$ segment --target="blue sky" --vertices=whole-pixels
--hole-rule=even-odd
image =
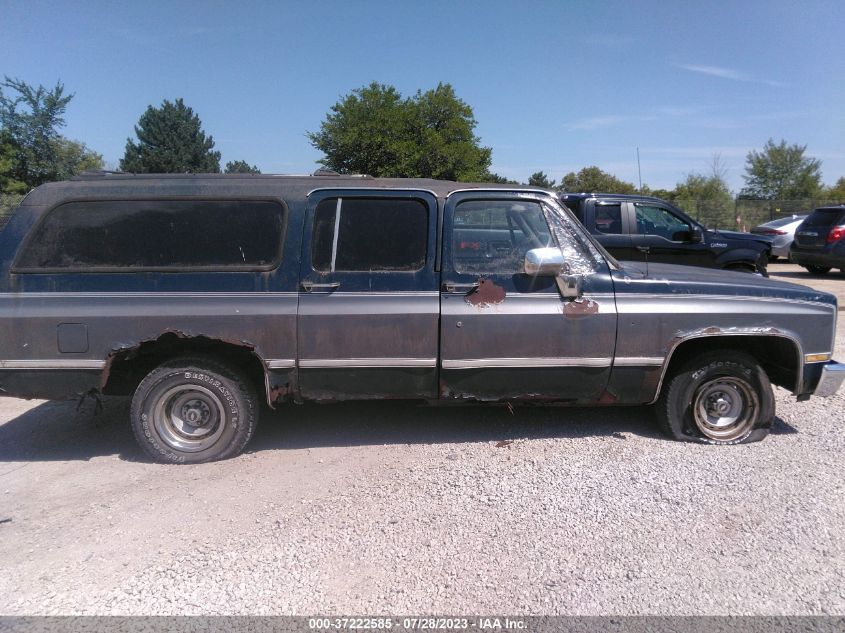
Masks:
[[[845,173],[845,2],[526,2],[159,2],[50,2],[0,0],[0,73],[50,87],[59,79],[76,95],[68,108],[65,135],[83,141],[115,166],[138,119],[148,105],[180,97],[197,112],[226,160],[244,159],[271,173],[309,173],[321,154],[310,146],[304,132],[317,130],[328,109],[341,96],[373,80],[396,86],[404,95],[448,81],[474,109],[482,143],[493,148],[493,171],[520,181],[541,169],[557,180],[565,173],[593,163],[627,180],[637,182],[636,146],[640,147],[643,181],[651,186],[671,188],[690,171],[707,171],[714,153],[721,153],[732,189],[741,188],[745,154],[771,137],[807,145],[807,153],[822,160],[824,182],[831,184]]]

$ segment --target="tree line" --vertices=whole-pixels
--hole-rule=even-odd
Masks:
[[[483,146],[475,131],[477,124],[472,107],[457,96],[451,84],[443,83],[405,98],[392,86],[374,82],[350,92],[332,105],[317,131],[305,133],[311,144],[325,155],[319,162],[325,168],[341,173],[365,173],[377,177],[432,178],[470,182],[517,183],[490,171],[493,148]],[[81,142],[60,135],[66,109],[74,94],[67,94],[61,81],[50,89],[7,77],[0,84],[0,194],[23,194],[33,187],[104,166],[103,156]],[[215,149],[214,138],[204,131],[199,116],[180,98],[147,108],[134,127],[134,138],[128,138],[119,166],[122,171],[146,173],[261,173],[257,167],[243,160],[228,161],[221,170],[221,153]],[[806,146],[770,139],[761,150],[751,150],[746,157],[743,189],[738,198],[769,200],[798,199],[823,199],[845,201],[845,176],[828,188],[821,180],[821,161],[806,155]],[[689,201],[733,202],[733,196],[726,182],[724,163],[716,154],[708,172],[691,172],[671,190],[640,188],[592,165],[564,174],[558,184],[542,171],[533,173],[526,184],[575,192],[644,193],[681,203]]]

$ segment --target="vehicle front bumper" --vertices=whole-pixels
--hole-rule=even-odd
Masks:
[[[834,361],[830,361],[823,366],[821,376],[813,394],[820,397],[829,397],[836,394],[845,380],[845,364],[840,364]]]

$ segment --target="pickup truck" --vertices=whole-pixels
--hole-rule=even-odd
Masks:
[[[727,269],[766,275],[767,265],[771,255],[772,243],[770,238],[736,231],[709,230],[669,203],[657,198],[637,195],[561,193],[559,198],[575,215],[599,243],[618,260],[648,263],[666,263]]]
[[[655,404],[659,427],[674,439],[714,444],[752,442],[766,436],[776,413],[772,384],[783,386],[801,400],[835,394],[845,375],[845,367],[833,361],[837,305],[835,296],[800,286],[735,272],[659,264],[623,264],[605,252],[552,192],[536,188],[349,176],[193,175],[145,175],[97,173],[39,187],[28,194],[0,234],[0,393],[14,397],[56,399],[123,395],[132,397],[129,420],[137,440],[151,458],[167,462],[194,463],[232,457],[247,447],[263,402],[283,409],[290,402],[389,398],[453,403],[520,402],[598,406]]]

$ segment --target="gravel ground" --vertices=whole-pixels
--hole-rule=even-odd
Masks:
[[[0,583],[0,614],[428,614],[432,613],[595,614],[845,614],[845,427],[842,414],[845,395],[798,404],[784,390],[777,390],[778,417],[772,435],[761,443],[733,448],[679,444],[659,437],[648,408],[439,408],[383,403],[291,407],[265,418],[247,454],[226,462],[189,467],[150,464],[136,448],[126,422],[128,403],[109,399],[102,413],[70,403],[0,400],[0,522]],[[840,321],[837,350],[845,350],[845,328]]]

